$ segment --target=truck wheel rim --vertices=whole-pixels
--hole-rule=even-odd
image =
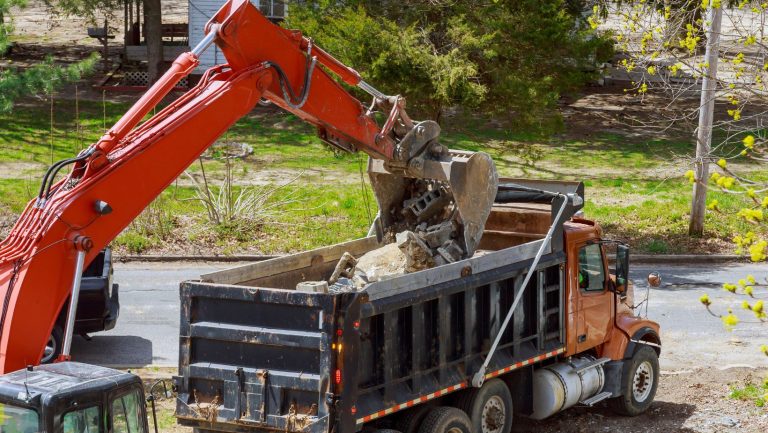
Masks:
[[[644,402],[650,395],[653,384],[653,367],[649,361],[645,361],[639,365],[635,373],[633,381],[633,396],[637,402]]]
[[[41,358],[41,363],[45,363],[49,362],[52,358],[56,351],[56,342],[52,335],[51,335],[45,347],[42,359]]]
[[[505,408],[503,402],[499,396],[493,396],[487,400],[483,408],[481,418],[482,433],[496,433],[503,430],[505,419]]]

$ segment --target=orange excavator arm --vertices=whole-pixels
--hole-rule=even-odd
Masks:
[[[358,73],[315,46],[298,32],[283,29],[269,22],[246,0],[229,0],[207,25],[205,39],[190,52],[181,55],[172,66],[101,139],[78,156],[53,165],[44,178],[37,198],[31,201],[0,248],[0,372],[5,373],[39,362],[46,341],[84,266],[109,244],[134,218],[237,120],[251,111],[260,100],[266,99],[316,126],[322,140],[347,151],[363,151],[372,157],[369,170],[380,209],[378,220],[379,235],[425,221],[436,196],[455,204],[452,223],[459,227],[452,239],[458,259],[473,253],[495,196],[497,179],[493,164],[486,154],[449,151],[438,144],[439,127],[433,122],[414,122],[405,114],[403,98],[384,95],[363,81]],[[198,65],[198,56],[214,41],[222,50],[228,63],[211,68],[203,76],[199,84],[145,122],[139,123],[176,85]],[[368,108],[348,93],[327,71],[373,95],[373,103]],[[381,127],[376,123],[372,111],[383,109],[390,115]],[[58,182],[54,180],[58,171],[71,165],[68,175]]]

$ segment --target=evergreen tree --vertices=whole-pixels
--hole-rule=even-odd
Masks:
[[[49,94],[56,88],[66,83],[79,80],[87,73],[93,69],[98,59],[98,54],[95,54],[83,61],[64,67],[55,65],[52,57],[48,58],[42,63],[23,70],[16,68],[8,68],[0,71],[0,113],[12,111],[15,101],[24,97],[39,94]],[[0,58],[7,54],[11,46],[12,22],[10,11],[12,7],[25,7],[25,0],[0,0]]]
[[[316,38],[317,43],[362,72],[366,79],[390,93],[401,93],[408,98],[410,107],[418,114],[438,118],[445,108],[457,106],[475,112],[489,112],[519,124],[542,126],[551,131],[551,121],[559,120],[556,104],[562,94],[578,88],[591,79],[594,65],[612,54],[610,44],[592,34],[581,14],[582,0],[491,0],[467,2],[451,0],[349,0],[343,1],[318,0],[293,5],[286,24]]]

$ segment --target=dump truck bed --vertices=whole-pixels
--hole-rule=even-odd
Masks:
[[[339,432],[357,432],[367,422],[467,387],[467,378],[479,368],[514,298],[552,220],[551,206],[513,203],[495,205],[477,254],[469,259],[369,284],[362,291],[347,293],[314,293],[294,290],[299,282],[326,280],[345,251],[357,257],[381,246],[374,237],[366,238],[201,276],[201,280],[181,284],[181,311],[179,399],[177,413],[180,423],[214,431],[270,430],[324,432],[335,426]],[[487,377],[495,377],[523,366],[557,356],[564,351],[564,253],[554,240],[537,268],[488,369]]]

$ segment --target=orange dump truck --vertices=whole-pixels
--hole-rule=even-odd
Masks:
[[[180,423],[205,431],[286,431],[355,433],[364,429],[428,433],[509,433],[514,415],[542,419],[577,404],[592,405],[605,399],[622,415],[639,415],[651,405],[658,384],[660,343],[658,323],[633,315],[628,272],[629,250],[625,244],[604,239],[597,223],[578,217],[584,198],[584,184],[503,179],[478,249],[473,257],[413,273],[384,278],[353,290],[335,285],[318,288],[306,282],[328,280],[345,252],[357,257],[381,247],[375,236],[214,273],[182,284],[177,416]],[[615,269],[609,269],[608,250],[616,250]]]

